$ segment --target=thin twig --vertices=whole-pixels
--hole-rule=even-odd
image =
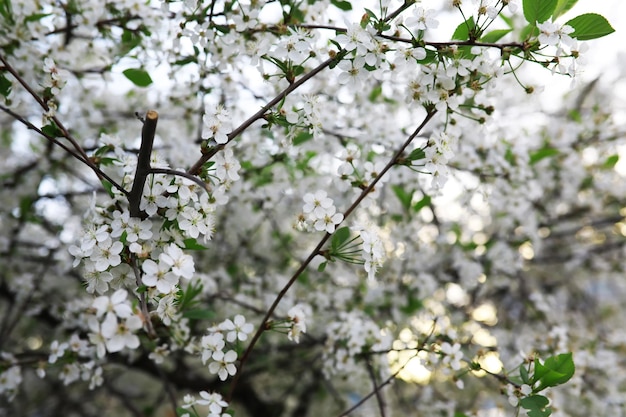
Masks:
[[[329,58],[309,72],[290,85],[276,96],[256,113],[241,124],[227,136],[227,142],[216,146],[209,151],[203,154],[199,160],[188,170],[188,174],[195,175],[201,172],[202,166],[218,152],[224,149],[225,145],[237,137],[250,126],[255,122],[263,117],[271,108],[277,104],[292,92],[301,86],[331,64],[336,58]]]
[[[24,125],[29,129],[32,130],[49,141],[60,147],[69,154],[81,162],[92,168],[101,179],[105,179],[107,181],[118,190],[125,195],[129,194],[123,187],[93,164],[89,159],[85,159],[83,155],[77,153],[66,145],[59,141],[55,138],[48,135],[20,115],[14,112],[10,109],[0,104],[0,109],[11,116],[16,120]]]
[[[146,292],[144,291],[140,293],[140,306],[142,314],[144,317],[144,323],[145,323],[148,335],[151,339],[155,339],[157,336],[152,324],[147,305]],[[137,288],[140,288],[142,285],[141,274],[137,265],[137,261],[135,255],[131,253],[130,260],[130,264],[135,276]]]
[[[367,358],[365,362],[366,362],[366,366],[369,374],[372,381],[373,387],[373,392],[375,392],[376,398],[380,413],[381,417],[386,417],[384,399],[382,398],[382,394],[377,383],[376,376],[371,362],[371,358]]]
[[[233,393],[248,357],[262,334],[267,329],[266,324],[278,306],[280,302],[298,278],[306,269],[332,235],[331,233],[326,233],[304,261],[303,261],[287,283],[281,290],[272,304],[266,313],[258,329],[254,335],[248,347],[241,358],[238,371],[235,375],[231,384],[228,400],[232,397]],[[436,113],[436,109],[427,113],[422,122],[398,149],[388,163],[364,190],[348,209],[344,213],[343,223],[374,188],[380,180],[398,160],[402,156],[406,149],[412,142]],[[336,226],[339,227],[341,223]]]

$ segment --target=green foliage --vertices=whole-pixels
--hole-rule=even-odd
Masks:
[[[338,259],[350,263],[356,263],[354,264],[362,263],[359,257],[360,249],[360,244],[356,242],[359,237],[350,238],[351,235],[349,227],[341,227],[336,230],[331,237],[330,248],[323,253],[327,260],[333,262]],[[325,262],[318,267],[319,272],[325,269],[327,261]]]
[[[602,165],[602,168],[607,169],[611,169],[615,167],[615,166],[619,160],[619,154],[615,154],[610,156],[606,159]]]
[[[470,18],[458,25],[453,34],[452,39],[460,40],[464,41],[466,40],[475,39],[479,37],[477,33],[478,29],[474,20],[473,16],[470,16]]]
[[[11,0],[0,0],[0,14],[7,22],[11,24],[14,23],[12,7],[11,6]]]
[[[423,208],[429,206],[431,203],[431,197],[428,195],[424,195],[424,197],[418,201],[413,205],[413,211],[418,212]]]
[[[553,14],[558,4],[559,0],[523,0],[523,12],[527,22],[531,25],[535,26],[537,22],[542,23],[549,19]]]
[[[605,17],[598,14],[592,13],[588,13],[576,17],[568,21],[566,24],[574,28],[574,32],[570,34],[571,37],[581,41],[599,38],[610,34],[615,31]]]
[[[520,399],[520,406],[527,410],[528,417],[546,417],[550,416],[552,412],[551,408],[547,407],[550,401],[544,396],[540,395],[533,395]]]
[[[559,0],[552,16],[554,20],[568,11],[576,4],[578,0]]]
[[[348,227],[342,227],[337,229],[333,235],[331,241],[331,249],[335,251],[341,248],[343,244],[347,241],[350,236],[350,231]]]
[[[483,37],[482,35],[481,41],[483,42],[490,43],[494,43],[498,41],[512,31],[510,30],[512,29],[499,29],[488,32]]]
[[[56,138],[57,137],[62,137],[63,135],[62,131],[55,124],[51,122],[51,123],[47,125],[42,127],[42,129],[41,129],[43,133],[50,137]]]
[[[194,238],[188,238],[183,240],[185,249],[194,250],[204,250],[208,249],[208,248],[198,243],[196,239]]]
[[[548,357],[543,365],[539,359],[535,359],[534,368],[534,372],[532,381],[534,386],[533,392],[538,392],[549,387],[553,387],[565,383],[574,375],[575,367],[571,353]]]
[[[11,92],[12,86],[12,84],[10,80],[5,77],[1,74],[0,75],[0,95],[5,96],[3,97],[8,97]]]
[[[146,87],[153,83],[153,81],[148,73],[144,70],[140,69],[135,69],[131,68],[122,71],[126,78],[136,85],[140,87]]]
[[[533,165],[543,159],[557,155],[561,152],[557,149],[549,147],[545,147],[538,150],[531,152],[530,154],[529,165]]]
[[[349,1],[343,0],[331,0],[331,4],[340,9],[344,11],[348,11],[352,10],[352,5]]]
[[[415,190],[409,191],[405,190],[404,186],[397,184],[399,185],[392,185],[392,189],[394,193],[401,203],[404,210],[408,212],[410,210],[412,199]]]

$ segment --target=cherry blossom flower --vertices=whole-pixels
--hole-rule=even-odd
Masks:
[[[405,24],[409,27],[415,27],[415,29],[423,31],[429,29],[436,29],[439,24],[438,20],[431,16],[434,14],[434,10],[430,9],[427,10],[422,7],[418,7],[414,9],[412,16],[406,19]]]
[[[215,361],[209,364],[209,371],[213,374],[217,374],[219,378],[223,381],[227,379],[229,375],[231,376],[235,375],[237,371],[236,367],[234,363],[237,359],[237,353],[233,350],[229,350],[228,352],[218,351],[213,354],[212,359]]]
[[[242,341],[247,340],[248,336],[253,330],[253,325],[250,323],[246,323],[246,320],[244,316],[239,314],[234,317],[234,320],[227,319],[219,325],[219,329],[228,333],[226,335],[226,340],[231,343],[237,340]]]
[[[142,277],[142,282],[149,287],[156,287],[159,292],[163,294],[168,294],[174,290],[179,281],[179,276],[172,271],[170,265],[162,261],[156,262],[151,259],[148,259],[143,262],[142,267],[144,274]]]
[[[300,334],[305,333],[307,329],[306,324],[306,315],[303,306],[299,305],[295,305],[289,309],[287,315],[291,321],[291,325],[287,335],[289,340],[299,343],[300,339]]]
[[[138,316],[134,315],[128,317],[120,320],[114,315],[107,315],[101,326],[101,333],[105,340],[105,344],[108,352],[118,352],[127,347],[130,349],[134,349],[139,347],[140,343],[139,339],[135,332],[143,327],[142,321]]]

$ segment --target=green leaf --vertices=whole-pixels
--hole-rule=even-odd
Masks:
[[[618,153],[613,155],[609,156],[602,165],[602,168],[609,169],[613,169],[619,160],[619,156]]]
[[[548,407],[549,401],[546,397],[539,395],[533,395],[521,399],[519,403],[520,406],[528,411],[529,417],[547,417],[551,414],[552,410]]]
[[[558,0],[558,2],[555,11],[553,12],[552,19],[555,20],[560,16],[567,12],[568,11],[576,4],[578,0]]]
[[[125,29],[122,34],[121,39],[121,55],[125,55],[141,43],[142,38],[136,31],[132,31]]]
[[[415,148],[409,155],[407,159],[411,161],[414,161],[424,159],[426,155],[425,154],[424,149],[420,148]]]
[[[12,9],[11,4],[11,0],[0,0],[0,15],[2,15],[7,22],[8,23],[13,24],[14,22]]]
[[[370,102],[375,102],[377,98],[381,96],[382,92],[382,85],[381,83],[377,83],[372,90],[369,95],[368,98]]]
[[[527,22],[533,25],[544,22],[549,19],[552,15],[557,6],[558,0],[523,0],[523,12]]]
[[[558,149],[546,147],[533,152],[531,152],[530,157],[529,164],[532,165],[536,164],[536,163],[545,158],[551,157],[559,154],[560,153]]]
[[[528,384],[530,383],[529,374],[525,364],[521,364],[519,368],[520,377],[524,384]]]
[[[328,262],[325,261],[325,262],[320,263],[320,264],[317,269],[318,269],[319,272],[323,272],[325,269],[328,263]]]
[[[189,239],[184,239],[183,241],[185,245],[185,249],[194,250],[204,250],[208,249],[208,248],[198,243],[196,239],[194,238],[187,238]]]
[[[146,87],[153,82],[149,74],[145,71],[141,69],[134,69],[130,68],[132,69],[127,69],[122,72],[126,77],[128,79],[136,85],[140,87]]]
[[[499,30],[494,30],[489,32],[482,37],[480,41],[487,43],[494,43],[498,41],[503,37],[512,31],[510,30],[512,29],[497,29]]]
[[[51,13],[35,13],[28,16],[24,19],[24,22],[33,22],[38,21],[46,17],[51,15]]]
[[[206,320],[211,320],[215,317],[215,313],[213,311],[205,309],[191,309],[183,312],[183,317],[191,319]]]
[[[352,10],[352,5],[349,1],[341,0],[331,0],[331,4],[340,9],[344,11],[348,11]]]
[[[308,141],[313,138],[313,134],[308,131],[304,131],[299,132],[294,138],[292,142],[293,145],[297,146]]]
[[[476,26],[472,15],[469,19],[457,26],[452,36],[452,39],[460,40],[464,41],[465,40],[469,40],[471,34],[475,34]]]
[[[418,212],[423,208],[429,206],[431,203],[431,197],[428,195],[424,195],[424,197],[413,205],[413,211]]]
[[[392,189],[397,197],[400,201],[405,211],[409,211],[411,206],[412,198],[415,190],[406,191],[402,185],[392,185]]]
[[[1,95],[7,98],[10,93],[12,88],[12,84],[10,80],[5,77],[3,76],[5,75],[0,74],[0,95]]]
[[[547,358],[543,364],[537,359],[535,359],[535,368],[533,378],[533,385],[539,383],[534,389],[534,392],[538,392],[546,388],[560,385],[566,382],[574,375],[575,367],[572,357],[572,353],[568,353],[566,354],[561,354]]]
[[[348,240],[350,236],[350,232],[349,227],[345,226],[336,230],[331,239],[331,249],[335,250],[339,249],[342,245],[344,243]]]
[[[570,34],[570,37],[577,39],[581,41],[599,38],[610,34],[615,31],[605,17],[598,14],[592,13],[588,13],[576,17],[568,21],[566,24],[574,28],[574,32]]]
[[[63,133],[62,132],[56,125],[52,123],[41,128],[42,132],[48,136],[55,138],[58,137],[63,137]]]
[[[103,187],[107,193],[111,198],[114,198],[113,188],[112,184],[108,181],[104,179],[102,179],[101,182],[103,186]]]

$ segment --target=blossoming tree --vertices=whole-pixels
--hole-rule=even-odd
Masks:
[[[544,67],[545,76],[577,77],[588,41],[614,32],[606,18],[594,13],[574,15],[576,0],[409,1],[287,0],[37,1],[0,0],[1,190],[0,231],[0,409],[3,415],[265,416],[348,415],[618,415],[624,412],[623,336],[618,325],[623,312],[624,188],[619,162],[623,132],[602,103],[613,99],[598,80],[573,92],[559,114],[545,115],[537,104],[537,86],[526,68]],[[434,33],[442,21],[455,21],[445,40]]]

